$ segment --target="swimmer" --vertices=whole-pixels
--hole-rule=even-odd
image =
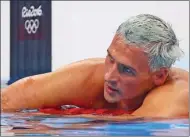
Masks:
[[[85,108],[104,108],[123,109],[127,111],[132,115],[137,117],[141,116],[146,117],[188,117],[189,113],[188,109],[189,91],[188,79],[189,72],[181,69],[172,67],[176,60],[180,58],[183,53],[179,46],[178,41],[174,32],[170,25],[158,17],[148,14],[141,14],[130,18],[119,26],[111,43],[107,50],[107,56],[104,58],[96,58],[86,59],[66,65],[55,71],[23,78],[5,88],[1,89],[1,109],[4,111],[9,110],[40,108],[59,107],[63,105],[74,105]]]

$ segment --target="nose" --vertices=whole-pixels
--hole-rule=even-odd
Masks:
[[[111,84],[115,84],[119,79],[119,75],[117,69],[117,63],[115,63],[111,65],[110,64],[109,68],[108,68],[106,73],[105,74],[105,81],[109,82]]]

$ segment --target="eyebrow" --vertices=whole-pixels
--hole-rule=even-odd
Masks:
[[[136,69],[128,65],[126,65],[122,63],[115,61],[118,63],[124,66],[124,67],[128,67],[129,68],[136,73],[137,73]],[[115,59],[111,54],[108,48],[107,50],[107,54],[108,52],[109,56],[115,60]]]

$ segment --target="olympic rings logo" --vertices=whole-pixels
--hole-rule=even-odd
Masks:
[[[37,31],[39,27],[40,23],[38,19],[33,20],[33,19],[29,20],[26,20],[25,23],[25,29],[27,30],[28,34],[32,34],[31,33],[35,34]]]

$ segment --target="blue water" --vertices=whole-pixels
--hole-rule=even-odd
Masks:
[[[45,136],[91,136],[89,135],[98,136],[189,136],[189,119],[151,119],[139,118],[134,120],[116,121],[97,120],[94,118],[67,117],[59,115],[49,115],[38,112],[34,110],[30,110],[12,113],[1,113],[1,135],[18,136],[38,136],[36,135]]]

